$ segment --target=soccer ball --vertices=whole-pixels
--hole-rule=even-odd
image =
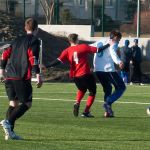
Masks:
[[[147,115],[150,116],[150,107],[148,107],[147,110]]]

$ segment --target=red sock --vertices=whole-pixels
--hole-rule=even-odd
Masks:
[[[87,102],[86,103],[86,107],[84,112],[89,112],[90,108],[94,101],[95,97],[96,96],[88,96]]]
[[[76,103],[79,103],[79,105],[81,101],[85,94],[85,92],[78,90],[76,98]]]

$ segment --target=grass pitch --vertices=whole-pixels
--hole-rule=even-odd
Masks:
[[[33,107],[20,119],[16,123],[16,128],[15,130],[17,134],[23,136],[24,140],[20,141],[4,141],[4,134],[2,128],[0,128],[0,150],[149,150],[150,144],[150,124],[149,126],[150,118],[146,113],[146,109],[150,104],[150,86],[128,86],[126,91],[121,99],[113,105],[113,109],[115,113],[116,118],[104,118],[103,115],[102,100],[103,102],[103,94],[101,86],[97,84],[97,94],[96,99],[92,107],[91,111],[95,118],[80,118],[82,117],[75,118],[72,113],[73,106],[76,95],[76,88],[74,84],[66,83],[51,83],[47,84],[44,84],[42,88],[38,89],[34,88],[33,103]],[[1,121],[4,118],[8,103],[4,87],[3,85],[0,85],[0,117]],[[81,102],[80,113],[81,114],[84,108],[87,95],[86,94],[84,100]]]

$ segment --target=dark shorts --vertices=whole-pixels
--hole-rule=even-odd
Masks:
[[[6,92],[9,100],[11,101],[12,100],[17,100],[21,103],[32,102],[32,88],[31,81],[29,80],[6,80],[5,83]]]
[[[95,78],[93,74],[88,74],[84,75],[80,77],[76,77],[75,76],[74,81],[77,87],[80,91],[82,91],[86,92],[87,90],[88,89],[90,93],[88,93],[92,96],[94,96],[96,93],[96,82]]]
[[[104,72],[98,71],[97,70],[96,75],[98,78],[100,82],[105,89],[106,90],[108,90],[111,85],[112,88],[112,84],[114,85],[115,89],[120,90],[125,89],[125,85],[122,79],[117,72]]]

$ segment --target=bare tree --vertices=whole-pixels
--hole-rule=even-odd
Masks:
[[[54,0],[50,0],[52,1],[50,2],[47,0],[40,0],[40,3],[44,12],[46,19],[46,24],[51,24],[52,18],[54,11]]]

